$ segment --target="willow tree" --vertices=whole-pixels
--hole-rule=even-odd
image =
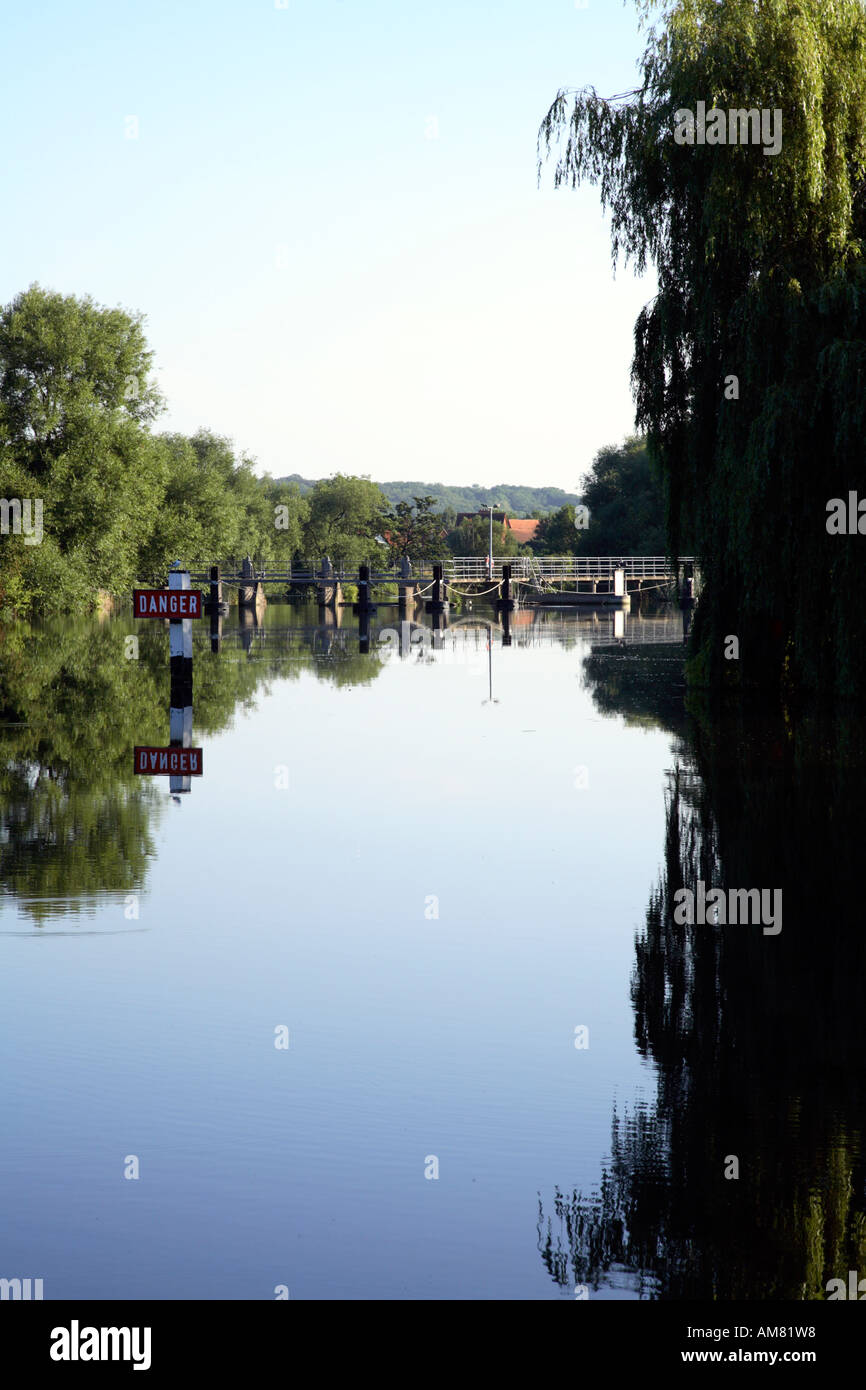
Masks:
[[[673,0],[648,30],[638,89],[606,100],[591,89],[559,92],[539,131],[539,162],[554,160],[556,185],[596,184],[611,218],[613,260],[656,269],[659,291],[637,319],[632,373],[638,427],[644,429],[665,481],[669,551],[695,550],[705,585],[693,629],[689,671],[692,682],[719,687],[727,681],[854,694],[866,685],[862,571],[866,541],[859,533],[830,534],[829,502],[866,488],[866,272],[862,263],[866,185],[866,9],[855,0]],[[638,0],[644,23],[650,6]]]

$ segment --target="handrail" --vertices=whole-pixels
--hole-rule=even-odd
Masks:
[[[672,577],[679,566],[696,563],[693,556],[680,557],[675,563],[668,556],[506,556],[493,558],[493,577],[502,578],[502,565],[510,565],[512,579],[521,581],[559,579],[611,579],[616,570],[623,569],[626,578],[651,578]],[[353,582],[357,580],[356,570],[334,568],[327,576],[312,570],[277,569],[256,571],[252,576],[233,571],[220,574],[220,582],[233,585],[253,584],[258,581],[275,582]],[[488,557],[467,557],[455,556],[443,562],[443,576],[446,582],[481,581],[492,577]],[[431,566],[425,564],[407,576],[395,569],[371,572],[370,581],[376,583],[418,582],[431,576]],[[191,571],[191,579],[202,584],[210,581],[209,571]]]

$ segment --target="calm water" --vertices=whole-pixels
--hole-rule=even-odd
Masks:
[[[132,745],[169,743],[167,629],[126,619],[0,633],[0,948],[4,985],[2,1277],[43,1277],[46,1298],[272,1299],[283,1284],[293,1299],[566,1299],[584,1284],[593,1298],[822,1298],[825,1280],[865,1266],[863,930],[859,880],[864,764],[860,724],[747,716],[721,720],[683,709],[681,617],[517,613],[508,646],[486,610],[462,615],[442,638],[398,627],[395,609],[380,609],[365,640],[347,609],[338,628],[317,627],[317,612],[271,604],[259,629],[226,618],[219,652],[197,624],[193,743],[203,749],[204,775],[173,801],[166,780],[132,776]],[[697,878],[716,885],[783,887],[784,929],[675,925],[672,892]],[[128,659],[126,637],[139,635],[138,659]],[[724,1177],[732,1154],[741,1176]]]

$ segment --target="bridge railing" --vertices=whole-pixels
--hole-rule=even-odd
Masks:
[[[493,557],[492,572],[488,557],[452,557],[443,563],[443,576],[446,583],[479,582],[489,579],[502,580],[502,565],[511,565],[512,580],[523,582],[542,580],[555,582],[612,578],[616,570],[623,569],[626,579],[664,579],[673,575],[676,565],[667,556],[529,556],[511,557]],[[238,585],[264,579],[267,583],[313,583],[322,579],[322,574],[310,569],[257,569],[251,577],[238,572],[223,572],[220,577],[223,584]],[[372,571],[369,579],[375,583],[396,583],[405,578],[398,568]],[[357,569],[335,568],[329,578],[342,582],[357,581]],[[430,564],[412,569],[409,578],[417,582],[429,579],[432,573]],[[209,571],[191,573],[192,581],[203,583],[209,581]],[[693,557],[681,557],[677,564],[694,564]]]
[[[512,579],[527,582],[534,580],[555,581],[569,581],[611,578],[617,570],[622,569],[627,579],[662,579],[673,575],[674,566],[667,556],[610,557],[552,556],[534,557],[494,557],[492,578],[501,578],[503,564],[510,564]],[[490,576],[490,564],[486,557],[455,557],[445,565],[445,578],[450,582],[478,582]],[[693,563],[690,557],[682,557],[678,564]]]

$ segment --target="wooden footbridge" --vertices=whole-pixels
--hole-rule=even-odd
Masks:
[[[261,607],[266,601],[265,586],[276,592],[315,586],[320,607],[335,608],[342,604],[342,585],[350,583],[358,587],[358,608],[373,608],[372,587],[395,586],[401,607],[411,607],[419,599],[428,594],[427,611],[440,612],[448,605],[450,594],[474,598],[494,595],[496,605],[519,603],[581,603],[628,607],[630,592],[674,585],[680,572],[691,575],[695,560],[689,556],[673,561],[666,556],[596,557],[566,556],[523,557],[454,557],[442,563],[413,568],[405,558],[398,567],[378,570],[362,565],[355,571],[333,565],[328,557],[324,557],[319,570],[292,568],[280,570],[256,570],[248,557],[239,571],[223,572],[216,565],[207,572],[191,572],[192,583],[208,583],[210,604],[223,603],[223,586],[237,587],[240,607]]]

